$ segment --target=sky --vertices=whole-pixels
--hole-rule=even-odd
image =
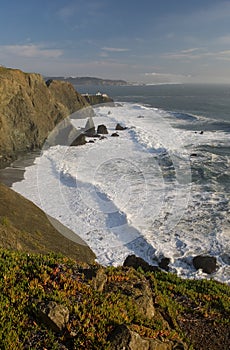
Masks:
[[[37,72],[47,76],[89,76],[112,79],[123,79],[131,82],[150,83],[230,83],[230,1],[218,0],[110,0],[6,0],[0,0],[0,64],[7,67],[18,68],[28,72]]]

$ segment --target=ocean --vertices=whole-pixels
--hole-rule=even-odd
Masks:
[[[13,189],[24,195],[38,205],[48,214],[54,217],[77,233],[95,252],[98,262],[104,265],[121,265],[128,254],[136,254],[155,266],[162,256],[170,258],[170,270],[185,278],[213,278],[221,282],[230,283],[230,219],[229,215],[230,171],[230,85],[176,85],[90,87],[80,86],[75,88],[82,93],[106,93],[114,99],[116,106],[106,105],[95,106],[94,125],[107,125],[109,134],[102,140],[97,138],[92,142],[76,147],[69,147],[68,143],[44,149],[33,165],[26,168],[24,180],[13,184]],[[193,257],[200,254],[216,256],[218,265],[217,271],[210,276],[194,269],[192,262]],[[71,122],[77,130],[85,126],[87,114],[83,116],[78,112],[71,116]],[[117,123],[128,128],[118,132],[119,137],[111,137]]]

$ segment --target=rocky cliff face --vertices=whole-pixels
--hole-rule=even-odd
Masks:
[[[51,130],[63,119],[72,113],[88,105],[86,99],[76,92],[73,86],[69,82],[55,81],[50,81],[45,83],[41,75],[35,74],[25,73],[21,71],[0,67],[0,165],[4,165],[8,161],[14,158],[17,153],[26,151],[42,147],[44,141]]]

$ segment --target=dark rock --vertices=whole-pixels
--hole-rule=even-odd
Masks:
[[[86,139],[84,134],[80,134],[71,144],[70,146],[78,146],[86,144]]]
[[[94,137],[95,133],[96,135],[95,127],[92,117],[89,117],[86,123],[85,128],[85,135],[90,137]]]
[[[108,137],[104,136],[100,136],[100,140],[106,139]]]
[[[93,140],[89,140],[88,143],[95,143],[95,141]]]
[[[199,155],[196,153],[192,153],[191,152],[190,157],[197,157]]]
[[[163,269],[164,270],[169,271],[169,267],[170,259],[166,257],[163,257],[159,263],[159,267]]]
[[[67,323],[69,319],[69,310],[64,306],[53,301],[51,301],[47,304],[42,302],[39,306],[39,309],[38,316],[43,323],[48,327],[52,329],[53,331],[58,332],[62,331],[66,326]]]
[[[118,137],[120,135],[116,133],[114,133],[110,135],[113,137]]]
[[[124,127],[122,126],[118,123],[116,126],[115,130],[126,130],[127,128],[128,127]]]
[[[204,132],[205,131],[200,131],[200,135],[202,135]]]
[[[146,272],[150,271],[151,272],[159,270],[158,267],[154,266],[153,266],[149,264],[143,259],[134,255],[129,255],[125,260],[123,264],[123,266],[127,266],[132,267],[135,269],[142,268],[143,271]]]
[[[121,325],[116,327],[112,333],[108,336],[108,340],[110,343],[110,349],[113,350],[149,350],[149,341],[141,338],[139,334],[131,330],[125,325]]]
[[[194,267],[198,270],[198,269],[202,269],[203,272],[209,274],[214,273],[217,269],[217,262],[215,257],[200,255],[193,258],[193,263]]]
[[[106,126],[102,124],[103,125],[98,125],[97,132],[97,134],[108,134],[108,131]]]

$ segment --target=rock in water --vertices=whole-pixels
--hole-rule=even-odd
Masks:
[[[170,259],[166,257],[163,257],[159,263],[159,267],[166,271],[170,271],[169,270]]]
[[[149,264],[143,259],[134,255],[129,255],[125,260],[123,264],[123,266],[127,266],[132,267],[135,269],[142,268],[143,271],[146,272],[151,271],[149,272],[160,270],[155,266],[153,266]]]
[[[86,144],[86,139],[84,134],[80,134],[71,144],[70,146],[78,146]]]
[[[95,127],[92,117],[89,117],[86,123],[85,128],[85,135],[91,137],[93,137],[94,136],[96,132],[95,131]]]
[[[200,255],[193,258],[193,263],[194,267],[198,270],[198,269],[202,269],[203,272],[209,274],[210,274],[214,273],[217,269],[217,262],[215,257]]]
[[[97,134],[108,134],[108,131],[106,126],[102,124],[103,125],[98,125],[97,132]]]
[[[114,133],[110,135],[113,137],[118,137],[120,135],[118,133]]]
[[[124,127],[122,126],[118,123],[116,126],[115,130],[126,130],[127,128],[128,127]]]

